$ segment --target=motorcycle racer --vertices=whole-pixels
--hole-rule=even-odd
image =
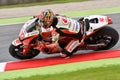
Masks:
[[[77,51],[82,50],[95,50],[93,51],[107,50],[115,46],[116,44],[119,40],[119,35],[117,31],[108,24],[112,24],[112,21],[110,17],[109,16],[99,15],[95,15],[87,16],[83,17],[78,20],[75,19],[75,20],[59,14],[55,15],[51,10],[45,10],[39,15],[38,16],[28,20],[29,21],[25,22],[21,29],[17,38],[13,40],[9,47],[9,52],[11,56],[17,59],[21,59],[22,60],[27,59],[31,59],[38,55],[41,51],[43,55],[44,54],[54,54],[61,53],[61,56],[65,57],[65,59],[70,57],[71,55]],[[52,15],[53,17],[50,16]]]
[[[39,26],[41,26],[45,29],[47,29],[51,27],[52,26],[57,33],[54,33],[53,31],[52,40],[55,41],[57,37],[58,43],[58,44],[62,50],[61,51],[60,55],[63,57],[67,57],[71,56],[73,52],[77,47],[78,45],[82,45],[83,43],[83,41],[85,37],[84,33],[85,35],[85,31],[86,27],[85,29],[86,26],[84,25],[84,21],[79,21],[66,17],[67,16],[56,15],[49,9],[47,9],[40,13],[38,22]],[[69,43],[64,47],[62,47],[62,45],[63,44],[59,43],[59,39],[61,39],[65,37],[71,37],[75,39],[71,39]]]

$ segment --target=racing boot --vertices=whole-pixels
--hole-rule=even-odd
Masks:
[[[71,54],[71,52],[70,54],[67,50],[63,49],[60,53],[60,56],[66,59],[70,58]]]
[[[81,26],[80,29],[81,27],[80,31],[81,29],[81,34],[85,36],[86,36],[86,32],[89,31],[90,26],[89,21],[88,19],[83,20],[85,21],[80,21]]]
[[[80,45],[83,46],[84,45],[84,41],[87,35],[86,33],[89,29],[90,27],[89,20],[87,19],[83,20],[81,20],[80,23],[81,24],[80,28],[80,32],[82,35],[81,39],[79,39]]]

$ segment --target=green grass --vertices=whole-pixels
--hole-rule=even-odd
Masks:
[[[69,12],[64,13],[64,14],[70,16],[68,17],[73,17],[86,16],[91,15],[104,14],[115,13],[119,13],[120,11],[120,7],[115,7],[111,8],[108,8],[100,9],[86,10],[79,11]]]
[[[68,73],[65,72],[64,74],[64,72],[59,74],[49,75],[37,75],[25,78],[19,77],[20,78],[11,79],[14,80],[120,80],[120,65],[114,65],[110,66],[96,68],[89,68],[84,70],[80,70],[71,72],[66,72]],[[5,79],[8,80],[12,80],[10,79]]]
[[[77,2],[90,1],[88,0],[53,0],[47,1],[43,0],[43,2],[39,2],[31,3],[17,4],[13,5],[1,6],[0,5],[0,9],[5,8],[10,8],[23,7],[36,6],[44,5],[55,4],[66,3],[73,2]]]
[[[116,13],[120,12],[120,7],[116,7],[112,8],[108,8],[96,10],[90,10],[76,11],[72,12],[60,13],[61,14],[65,15],[69,17],[73,17],[71,18],[76,17],[84,16],[93,15],[99,14],[112,13]],[[23,23],[30,19],[31,18],[33,17],[31,16],[27,16],[25,17],[14,18],[4,19],[0,19],[0,25],[5,24],[10,24],[19,23]]]

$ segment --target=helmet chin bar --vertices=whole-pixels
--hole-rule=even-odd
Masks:
[[[46,28],[50,28],[50,27],[52,23],[52,21],[50,22],[49,23],[45,25],[43,23],[43,26],[46,30]]]

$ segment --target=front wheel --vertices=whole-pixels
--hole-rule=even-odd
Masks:
[[[93,42],[92,43],[94,44],[105,43],[105,46],[102,46],[96,49],[97,50],[106,50],[111,48],[115,46],[117,43],[119,39],[119,35],[117,31],[111,27],[106,26],[100,30],[93,35],[92,38],[93,38]]]
[[[35,49],[31,48],[30,52],[26,54],[24,54],[22,53],[23,49],[21,46],[23,45],[14,46],[12,43],[9,48],[9,52],[11,55],[12,56],[17,59],[21,59],[22,60],[26,59],[30,59],[38,55],[39,53],[39,51]]]

